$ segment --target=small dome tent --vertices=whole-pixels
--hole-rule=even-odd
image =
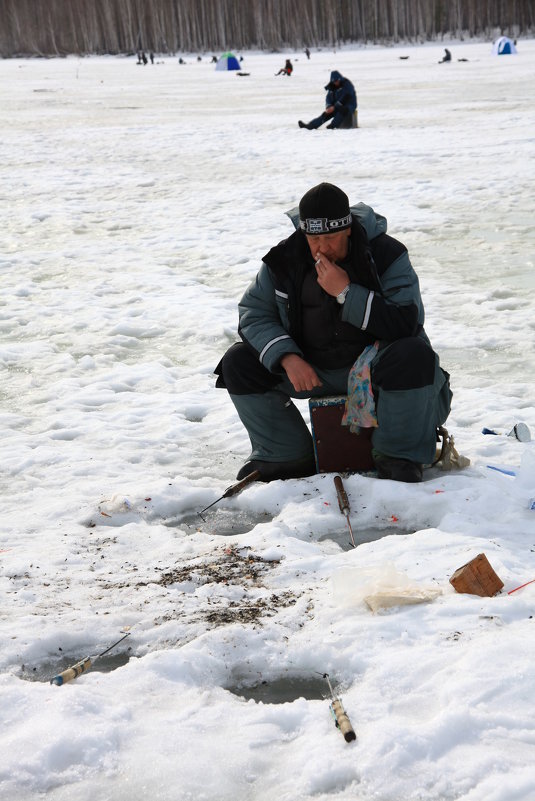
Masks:
[[[236,57],[230,52],[226,52],[221,55],[217,62],[215,69],[219,71],[239,70],[240,66],[238,61]]]
[[[493,55],[516,54],[517,52],[515,45],[508,37],[502,36],[494,42],[492,52]]]

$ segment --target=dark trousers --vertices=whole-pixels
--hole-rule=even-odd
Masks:
[[[446,420],[450,408],[451,394],[447,374],[440,368],[438,357],[426,341],[418,337],[399,339],[381,350],[370,365],[378,425],[373,434],[372,443],[375,449],[388,455],[426,464],[433,462],[436,446],[436,428]],[[314,366],[322,385],[309,392],[296,392],[284,371],[280,374],[271,373],[259,361],[255,352],[244,343],[237,343],[228,350],[216,369],[218,387],[226,387],[251,440],[252,449],[251,458],[267,461],[286,461],[303,458],[313,453],[311,434],[303,418],[290,398],[326,397],[332,395],[346,395],[348,377],[351,366],[331,370]]]
[[[328,120],[332,120],[329,127],[334,128],[339,128],[341,124],[348,115],[350,110],[346,108],[342,108],[340,109],[335,109],[335,113],[331,114],[324,112],[318,117],[312,120],[308,123],[308,127],[312,129],[317,129]]]

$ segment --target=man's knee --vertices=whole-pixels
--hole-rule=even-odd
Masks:
[[[410,337],[395,341],[379,354],[377,362],[372,371],[374,385],[385,390],[402,390],[422,387],[433,384],[434,379],[436,356],[430,345],[420,337]]]
[[[216,383],[217,388],[226,388],[230,394],[240,395],[264,392],[273,387],[280,379],[271,374],[259,361],[253,350],[244,343],[235,343],[226,352],[214,371],[218,377]]]

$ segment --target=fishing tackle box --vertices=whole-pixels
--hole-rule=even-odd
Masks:
[[[351,432],[349,426],[342,425],[341,421],[345,410],[346,396],[331,396],[320,398],[312,398],[308,401],[317,473],[338,472],[363,472],[374,470],[374,465],[371,454],[371,437],[373,432],[373,428],[364,428],[357,434]]]

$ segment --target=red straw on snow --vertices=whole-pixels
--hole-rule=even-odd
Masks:
[[[535,579],[532,580],[527,582],[515,588],[507,593],[509,595],[521,589],[530,584],[535,582]]]

